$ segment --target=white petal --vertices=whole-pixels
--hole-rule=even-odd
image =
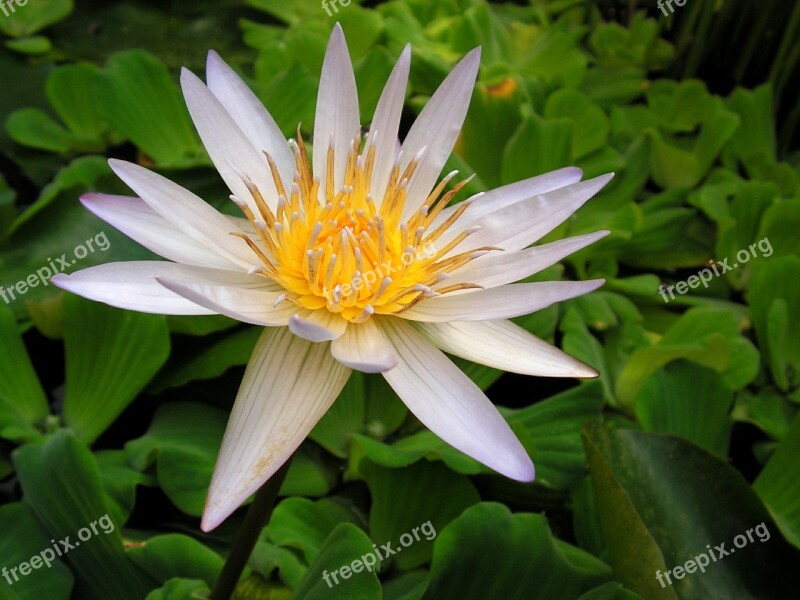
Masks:
[[[473,234],[451,251],[448,255],[459,253],[471,247],[492,246],[511,251],[523,248],[535,242],[565,221],[587,201],[601,190],[614,175],[608,174],[593,179],[577,183],[514,203],[476,219],[468,218],[465,211],[462,227],[467,228],[478,226],[480,230]],[[453,231],[442,237],[440,244],[447,244],[447,238],[454,236],[458,231]]]
[[[287,301],[275,305],[283,293],[273,285],[263,285],[259,286],[226,284],[187,281],[179,278],[160,277],[156,280],[166,288],[183,297],[212,311],[243,322],[264,326],[284,326],[288,324],[289,318],[298,310],[295,305]]]
[[[528,375],[551,377],[597,377],[598,372],[530,333],[511,321],[458,321],[446,323],[420,323],[415,326],[439,348],[444,351],[471,361],[506,371]]]
[[[410,45],[406,45],[393,70],[383,90],[374,115],[364,152],[365,157],[377,134],[377,140],[374,144],[376,152],[372,178],[370,185],[370,193],[379,207],[383,199],[391,172],[395,162],[397,139],[404,102],[410,66],[411,49]]]
[[[174,277],[190,281],[226,281],[243,283],[253,278],[242,272],[188,266],[164,261],[130,261],[105,264],[81,270],[69,275],[59,274],[50,280],[58,287],[89,299],[102,302],[120,308],[149,313],[177,315],[206,315],[218,312],[193,302],[168,290],[157,282],[157,277]]]
[[[531,459],[504,419],[482,391],[442,353],[411,327],[398,319],[380,319],[380,324],[393,344],[400,358],[399,366],[382,374],[414,415],[433,432],[450,445],[502,474],[519,481],[533,481],[534,469]]]
[[[185,100],[195,126],[212,161],[232,193],[250,206],[253,211],[257,210],[250,192],[242,177],[247,176],[257,187],[268,204],[274,208],[277,204],[277,191],[266,158],[250,141],[216,97],[196,75],[184,68],[181,73],[181,84]]]
[[[138,165],[110,158],[109,165],[113,171],[154,210],[184,233],[232,262],[248,269],[255,257],[243,242],[231,236],[230,232],[234,230],[231,221],[190,191],[167,179]]]
[[[517,251],[491,252],[474,260],[451,273],[451,277],[440,283],[440,287],[451,285],[456,281],[473,283],[488,289],[521,280],[546,268],[577,251],[608,235],[610,231],[600,231],[595,233],[573,237],[558,241]]]
[[[334,340],[342,335],[348,326],[348,322],[342,317],[323,308],[318,310],[302,310],[292,316],[288,322],[289,329],[296,335],[313,342],[321,342]]]
[[[265,330],[256,345],[248,365],[228,423],[216,464],[203,515],[201,528],[205,531],[213,530],[276,472],[294,452],[331,405],[347,381],[350,371],[332,357],[328,344],[315,344],[291,334],[287,328],[271,328]]]
[[[139,198],[95,193],[81,195],[81,201],[88,210],[143,246],[169,260],[183,264],[226,269],[238,269],[238,265],[223,257],[177,228]]]
[[[313,175],[320,180],[320,197],[325,198],[327,154],[332,134],[334,145],[334,183],[335,191],[339,190],[344,180],[344,174],[350,143],[358,133],[360,126],[358,100],[355,78],[343,31],[337,22],[330,37],[323,64],[316,108],[313,142]]]
[[[441,322],[462,320],[473,321],[506,319],[534,312],[555,303],[594,291],[603,284],[604,279],[581,281],[556,281],[529,283],[518,283],[461,294],[448,294],[423,300],[397,316],[415,321],[430,322]]]
[[[272,117],[258,98],[249,87],[214,50],[208,52],[206,75],[209,88],[257,150],[269,153],[274,159],[284,185],[288,188],[291,183],[295,167],[294,155],[286,139]]]
[[[424,148],[424,155],[409,185],[407,195],[408,200],[404,210],[403,219],[407,219],[420,208],[435,184],[447,159],[451,153],[464,121],[472,94],[479,68],[481,52],[480,48],[475,48],[460,61],[431,98],[412,126],[403,143],[400,160],[400,170],[401,174],[410,161]]]
[[[470,198],[472,204],[462,218],[468,218],[473,221],[483,216],[517,202],[579,182],[583,174],[582,170],[576,167],[567,167],[493,189]],[[434,228],[447,219],[458,207],[458,203],[444,209],[434,220],[430,227]]]
[[[369,318],[365,322],[357,324],[351,322],[343,335],[332,342],[331,351],[334,357],[340,362],[353,369],[368,373],[384,372],[393,368],[398,365],[398,357],[393,347],[384,334],[375,322],[376,318]]]

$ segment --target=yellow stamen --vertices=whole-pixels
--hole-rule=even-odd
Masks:
[[[269,278],[284,288],[279,302],[290,301],[310,310],[326,309],[354,323],[363,322],[374,314],[394,314],[404,311],[425,298],[480,286],[460,281],[435,291],[429,287],[447,279],[452,272],[493,248],[479,248],[447,257],[474,229],[468,229],[450,237],[449,243],[437,248],[434,243],[454,225],[470,204],[464,201],[446,220],[431,229],[436,217],[470,179],[463,181],[445,193],[446,186],[457,172],[449,173],[429,195],[424,204],[407,219],[403,218],[409,185],[424,155],[424,150],[409,160],[405,168],[398,164],[393,167],[384,196],[377,201],[368,194],[375,166],[376,146],[369,141],[364,155],[360,154],[361,137],[359,132],[350,143],[341,188],[335,189],[334,165],[336,157],[332,135],[327,148],[316,150],[325,153],[326,165],[323,173],[314,175],[299,127],[296,141],[289,141],[295,156],[295,171],[291,183],[282,181],[275,162],[268,153],[264,153],[278,193],[277,206],[270,207],[261,192],[249,178],[242,176],[254,202],[247,204],[240,198],[232,197],[254,228],[255,235],[239,232],[232,234],[243,239],[261,264],[253,267],[250,273]],[[320,177],[324,177],[325,193],[320,195]]]

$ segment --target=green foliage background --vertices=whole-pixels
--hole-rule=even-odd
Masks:
[[[126,192],[105,164],[108,156],[137,161],[172,178],[233,215],[226,193],[196,135],[176,85],[179,66],[202,72],[207,49],[214,48],[245,76],[288,136],[311,133],[323,50],[335,19],[341,21],[354,59],[364,125],[368,123],[390,69],[406,42],[414,48],[404,124],[410,122],[458,58],[477,45],[483,46],[482,68],[462,136],[447,168],[475,174],[469,194],[573,164],[590,177],[614,170],[612,184],[544,241],[606,229],[612,235],[535,278],[607,278],[602,290],[517,320],[521,325],[601,371],[600,379],[578,383],[515,378],[461,360],[460,364],[498,405],[536,461],[538,478],[532,486],[508,481],[446,445],[418,424],[380,377],[355,375],[294,460],[272,519],[262,533],[236,598],[414,600],[788,598],[800,563],[800,208],[797,143],[800,6],[767,1],[759,14],[741,2],[690,2],[666,18],[653,3],[564,0],[490,4],[482,0],[353,2],[328,16],[317,0],[269,0],[185,2],[34,0],[0,19],[4,45],[0,52],[0,286],[7,288],[103,232],[109,249],[92,253],[70,269],[153,256],[83,209],[76,199],[84,191]],[[242,516],[241,511],[211,535],[199,533],[198,520],[233,396],[259,331],[219,317],[170,318],[119,311],[39,285],[0,308],[0,567],[12,567],[108,513],[117,527],[10,586],[0,578],[0,599],[179,599],[204,597],[213,585]],[[437,533],[381,564],[380,573],[360,573],[330,590],[321,577],[430,520]],[[664,588],[654,576],[762,523],[772,535]],[[660,291],[725,258],[738,267],[665,303]]]

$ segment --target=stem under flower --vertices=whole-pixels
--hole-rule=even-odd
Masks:
[[[218,578],[209,600],[228,600],[234,591],[263,527],[267,524],[271,515],[281,486],[288,471],[292,458],[291,456],[270,479],[257,491],[244,519],[232,549]]]

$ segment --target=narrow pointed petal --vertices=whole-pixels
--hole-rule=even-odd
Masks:
[[[151,208],[141,198],[94,193],[81,196],[81,202],[88,210],[143,246],[169,260],[183,264],[224,269],[239,269],[238,265],[217,253],[180,230]]]
[[[325,198],[327,154],[332,134],[335,152],[334,181],[335,192],[339,190],[344,180],[344,174],[350,142],[356,137],[360,127],[358,97],[353,69],[343,31],[337,22],[330,37],[323,64],[316,108],[313,142],[313,176],[320,178],[320,196]]]
[[[580,182],[546,193],[537,195],[512,204],[476,219],[469,218],[466,211],[462,228],[478,227],[480,229],[454,248],[448,255],[453,255],[472,247],[491,246],[513,251],[526,247],[540,239],[570,217],[587,201],[599,192],[614,175],[607,174],[590,180]],[[445,233],[438,243],[445,244],[456,235],[457,231]]]
[[[214,529],[267,481],[293,453],[332,404],[347,381],[351,371],[332,357],[328,344],[316,344],[296,337],[286,327],[266,329],[257,343],[247,368],[229,420],[215,468],[203,515],[201,527],[205,532]]]
[[[234,230],[231,221],[196,195],[168,179],[135,164],[110,158],[109,164],[114,173],[135,192],[154,210],[169,222],[189,236],[231,261],[245,268],[249,267],[254,259],[251,252],[242,241],[231,236],[230,232]]]
[[[181,75],[181,84],[185,100],[194,124],[212,161],[231,192],[255,211],[256,205],[242,176],[247,176],[257,187],[268,204],[273,207],[277,205],[277,190],[265,157],[251,142],[217,98],[199,78],[187,69],[183,69]]]
[[[377,207],[382,202],[393,166],[395,162],[397,139],[404,103],[410,67],[411,48],[408,44],[404,49],[393,70],[384,88],[377,106],[371,126],[365,153],[373,144],[374,137],[377,133],[377,139],[374,143],[375,149],[375,161],[372,178],[370,185],[370,193],[375,200]]]
[[[285,186],[289,188],[295,167],[294,155],[279,127],[262,103],[250,88],[218,54],[212,50],[208,53],[206,74],[208,87],[257,150],[266,152],[273,157]]]
[[[338,361],[355,370],[368,373],[385,372],[397,366],[399,359],[392,345],[380,328],[376,324],[374,318],[370,318],[359,324],[349,324],[344,334],[332,342],[331,347],[332,354]]]
[[[594,369],[573,358],[557,348],[538,338],[510,321],[460,321],[445,323],[420,323],[415,326],[435,345],[446,352],[474,362],[506,371],[527,375],[550,377],[596,377],[600,374]]]
[[[534,312],[555,303],[588,293],[600,287],[605,281],[601,279],[582,281],[556,281],[512,284],[489,289],[460,294],[449,294],[426,299],[398,315],[406,319],[423,322],[476,321],[506,319]]]
[[[380,324],[393,344],[400,359],[398,366],[382,374],[417,418],[439,437],[452,446],[507,477],[520,481],[532,481],[534,477],[533,463],[507,423],[480,389],[441,352],[410,326],[397,319],[381,319]]]
[[[510,252],[493,252],[478,258],[459,269],[452,272],[452,277],[440,284],[441,286],[452,285],[453,281],[469,282],[487,289],[519,281],[555,264],[564,258],[604,237],[610,233],[608,230],[561,240],[543,245]]]
[[[189,266],[163,261],[127,261],[129,262],[110,263],[84,269],[71,274],[58,274],[51,279],[52,284],[83,297],[120,308],[148,313],[178,315],[207,315],[219,312],[191,301],[165,288],[157,282],[157,277],[173,277],[191,281],[218,281],[243,282],[250,278],[245,273]]]
[[[313,342],[321,342],[334,340],[344,334],[348,326],[348,322],[339,315],[331,312],[326,309],[318,310],[303,310],[291,316],[288,323],[289,329],[296,335]]]
[[[464,121],[478,73],[481,52],[479,48],[475,48],[461,60],[436,91],[416,120],[403,143],[400,161],[400,172],[424,148],[424,155],[409,185],[407,196],[408,200],[404,210],[403,219],[407,219],[418,210],[434,186],[448,157],[450,156]]]
[[[243,322],[264,326],[286,326],[297,308],[287,301],[274,306],[282,293],[273,286],[254,287],[250,286],[187,281],[178,278],[160,277],[156,280],[167,289],[183,297],[212,311]]]
[[[579,182],[583,174],[582,170],[576,167],[567,167],[493,189],[471,198],[472,204],[464,216],[473,221],[507,206],[535,196],[549,192]],[[458,203],[444,209],[433,222],[431,227],[434,228],[449,218],[458,207]]]

